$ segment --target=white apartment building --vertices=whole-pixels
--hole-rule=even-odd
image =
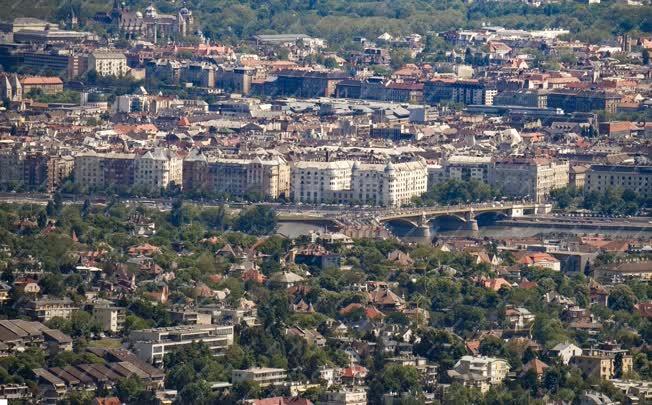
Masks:
[[[128,339],[138,357],[157,366],[163,364],[164,358],[167,353],[174,351],[181,347],[189,345],[195,342],[204,342],[215,356],[223,355],[226,349],[232,345],[234,340],[234,330],[232,325],[184,325],[183,326],[156,328],[132,331]]]
[[[536,202],[544,202],[552,190],[564,187],[569,183],[569,164],[565,161],[555,161],[545,158],[531,158],[529,159],[509,159],[496,161],[492,167],[489,178],[492,186],[502,190],[503,195],[513,197],[527,197]]]
[[[173,183],[179,186],[182,186],[183,162],[175,153],[159,148],[157,148],[135,158],[134,167],[134,185],[143,187],[152,190],[156,190],[160,188],[166,188]]]
[[[99,50],[91,53],[88,57],[88,71],[94,70],[100,76],[115,76],[117,77],[124,76],[128,71],[127,59],[124,53],[116,51],[103,50]]]
[[[294,202],[321,203],[334,203],[343,204],[352,203],[369,205],[398,207],[409,203],[413,197],[421,195],[427,191],[428,177],[428,168],[424,161],[419,160],[399,163],[373,164],[346,161],[328,162],[298,162],[292,169],[291,191]]]
[[[93,308],[93,314],[95,318],[99,323],[105,332],[117,333],[123,329],[126,315],[126,309],[122,307],[108,306],[99,306]]]
[[[287,378],[287,372],[285,369],[264,367],[262,368],[252,368],[241,370],[232,370],[232,383],[234,384],[244,382],[255,382],[262,386],[266,386],[285,382]]]
[[[646,198],[652,198],[652,166],[606,165],[593,165],[586,174],[585,181],[585,192],[591,192],[595,191],[601,193],[610,188],[628,189],[636,192]]]
[[[464,355],[455,365],[453,369],[448,371],[449,375],[453,380],[466,386],[478,388],[484,393],[489,390],[490,386],[501,384],[508,374],[510,367],[507,361],[499,358]]]
[[[317,203],[325,203],[336,202],[333,200],[335,193],[349,191],[351,186],[352,163],[348,161],[320,162],[305,161],[295,163],[291,169],[291,194],[294,202]]]
[[[367,394],[365,390],[360,388],[352,388],[348,389],[346,388],[339,391],[327,392],[325,396],[324,405],[367,405]]]

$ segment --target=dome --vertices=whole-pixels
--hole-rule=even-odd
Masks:
[[[136,15],[137,17],[142,18],[143,16],[142,12],[138,11],[137,10]]]
[[[360,165],[358,161],[354,161],[353,165],[352,166],[352,170],[358,170],[360,169]]]
[[[184,7],[179,10],[179,14],[184,15],[190,15],[191,13],[191,11],[187,8]]]
[[[384,171],[387,173],[393,173],[395,172],[395,168],[391,161],[385,167]]]

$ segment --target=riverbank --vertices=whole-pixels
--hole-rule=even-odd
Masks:
[[[569,221],[557,221],[542,219],[520,218],[515,218],[496,221],[495,224],[499,226],[538,228],[555,228],[581,230],[592,230],[629,231],[652,232],[652,224],[648,223],[638,222],[634,223],[630,222],[625,222],[587,221],[579,221],[575,222]]]

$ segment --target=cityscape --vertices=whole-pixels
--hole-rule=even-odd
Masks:
[[[278,0],[38,1],[7,0],[0,11],[0,404],[120,405],[125,404],[370,405],[460,404],[635,405],[652,403],[652,5],[649,0]]]

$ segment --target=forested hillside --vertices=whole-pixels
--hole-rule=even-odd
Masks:
[[[430,31],[441,31],[462,27],[477,27],[483,24],[501,25],[511,28],[531,29],[561,27],[569,29],[575,38],[597,42],[623,32],[629,32],[633,34],[652,32],[652,7],[622,5],[609,1],[596,5],[587,5],[572,1],[535,7],[518,2],[494,2],[478,1],[468,4],[460,0],[388,0],[384,1],[342,0],[190,0],[183,2],[166,0],[153,2],[161,12],[171,12],[184,5],[194,12],[204,33],[215,40],[234,42],[256,33],[277,33],[282,32],[305,33],[326,38],[334,46],[346,46],[355,35],[373,38],[384,32],[397,33],[414,32],[424,34]],[[98,11],[110,11],[111,1],[89,0],[41,0],[36,2],[27,0],[3,0],[7,7],[0,8],[0,18],[20,16],[30,16],[63,21],[72,8],[87,24]],[[139,0],[126,0],[126,6],[142,9],[150,2]]]

